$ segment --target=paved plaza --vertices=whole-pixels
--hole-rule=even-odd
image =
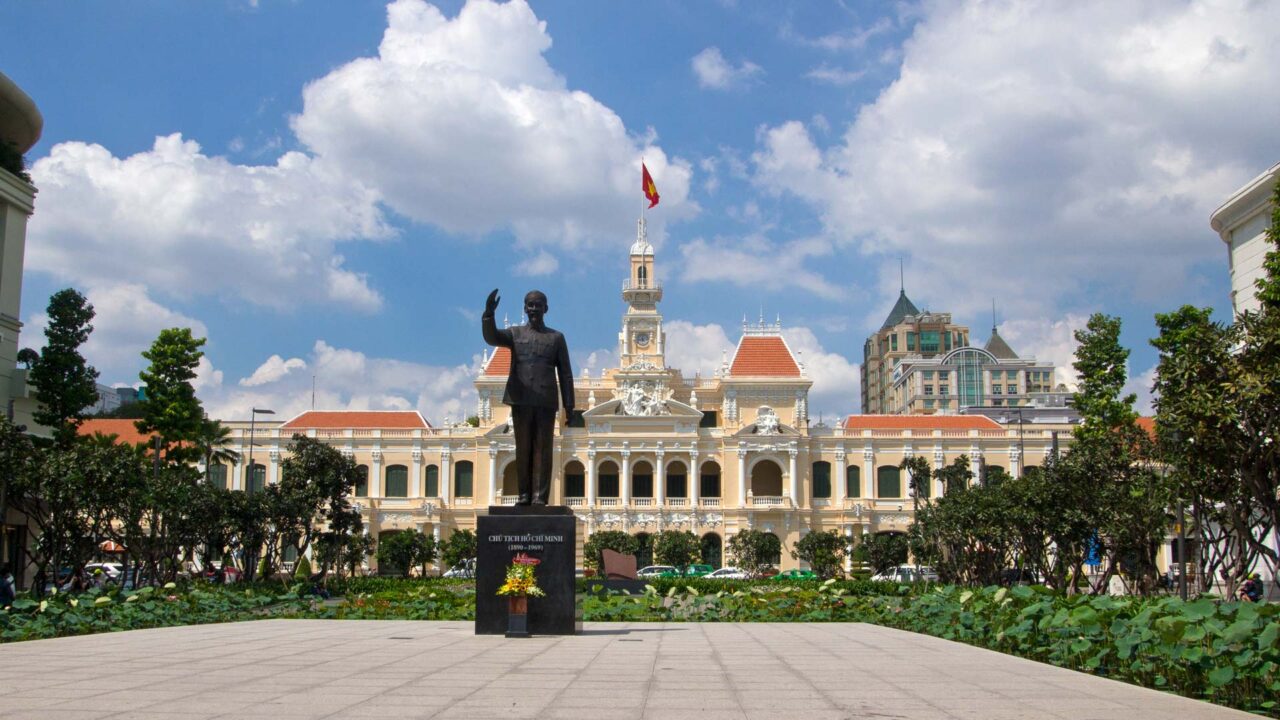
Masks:
[[[1244,713],[925,636],[864,624],[717,624],[589,623],[583,635],[519,640],[474,635],[469,622],[270,620],[253,622],[135,631],[0,645],[0,718],[97,718],[503,718],[697,718],[970,718],[988,720],[1035,718],[1253,718]]]

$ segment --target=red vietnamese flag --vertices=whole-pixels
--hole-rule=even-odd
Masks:
[[[646,199],[650,201],[649,209],[651,209],[659,203],[660,197],[646,165],[642,162],[642,188]]]

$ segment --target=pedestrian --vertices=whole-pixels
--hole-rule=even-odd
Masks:
[[[1241,585],[1237,594],[1241,600],[1251,602],[1257,602],[1261,600],[1261,587],[1260,576],[1256,573],[1251,573]]]
[[[11,606],[16,596],[16,589],[15,580],[9,563],[0,564],[0,608],[6,608]]]

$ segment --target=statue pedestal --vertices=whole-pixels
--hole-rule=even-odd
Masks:
[[[562,506],[489,506],[489,514],[477,517],[476,608],[475,634],[504,635],[508,632],[509,598],[495,594],[505,580],[506,571],[515,555],[524,553],[541,561],[536,568],[537,583],[547,596],[528,598],[527,631],[535,635],[572,635],[582,631],[581,610],[575,595],[576,520],[570,508]]]

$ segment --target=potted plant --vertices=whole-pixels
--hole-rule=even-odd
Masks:
[[[519,553],[513,559],[507,570],[505,582],[497,591],[498,595],[508,596],[508,624],[507,637],[529,637],[527,617],[529,597],[545,597],[545,592],[537,586],[535,569],[541,560],[529,556],[525,553]]]

